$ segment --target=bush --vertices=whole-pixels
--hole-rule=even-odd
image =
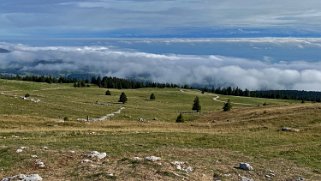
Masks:
[[[25,96],[26,98],[31,96],[30,95],[28,92],[26,95],[25,93]]]
[[[225,104],[224,102],[223,111],[227,112],[225,111],[230,111],[232,109],[232,105],[229,99]]]
[[[69,118],[68,117],[64,117],[63,120],[65,121],[69,121]]]
[[[110,89],[109,91],[108,89],[105,93],[105,95],[111,95]]]
[[[177,118],[176,121],[178,123],[183,123],[184,121],[184,119],[182,113],[180,113]]]
[[[124,105],[127,101],[127,97],[125,93],[123,91],[121,94],[118,102],[122,102]]]
[[[155,100],[156,98],[153,92],[150,96],[150,100]]]

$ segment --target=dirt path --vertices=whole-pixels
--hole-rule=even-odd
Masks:
[[[117,114],[120,114],[123,109],[124,111],[125,107],[121,107],[121,108],[114,112],[98,118],[88,118],[86,119],[82,118],[78,118],[77,121],[87,122],[91,122],[102,121],[108,120],[113,117]]]

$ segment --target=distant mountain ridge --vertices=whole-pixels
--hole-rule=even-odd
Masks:
[[[2,48],[0,48],[0,53],[10,53],[10,51]]]

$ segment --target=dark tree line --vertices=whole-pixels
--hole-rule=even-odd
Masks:
[[[18,75],[14,76],[0,76],[0,78],[4,79],[13,80],[29,81],[36,82],[56,83],[72,83],[77,82],[77,79],[65,77],[61,77],[43,76],[34,76],[36,75],[28,76],[23,76]]]
[[[188,85],[178,86],[180,85],[169,83],[160,83],[148,81],[141,81],[137,80],[125,79],[114,77],[99,77],[101,76],[96,77],[94,76],[88,79],[81,78],[81,77],[77,78],[73,77],[74,78],[68,77],[58,77],[46,76],[26,75],[22,76],[18,75],[12,76],[8,76],[0,75],[0,78],[4,79],[15,80],[30,81],[35,82],[58,83],[74,83],[75,88],[76,87],[87,87],[88,83],[94,84],[102,88],[128,89],[147,88],[177,88],[179,87],[187,89],[191,89],[192,87]]]
[[[210,89],[206,88],[203,88],[202,91],[206,92],[210,92],[219,94],[228,95],[240,96],[253,97],[261,98],[280,99],[288,99],[299,100],[316,102],[320,102],[321,100],[321,92],[312,91],[284,90],[262,90],[250,91],[247,89],[243,90],[237,87],[235,88],[231,87],[227,87],[225,88],[214,88]]]
[[[91,83],[103,88],[125,89],[133,89],[150,87],[155,88],[175,88],[179,87],[179,86],[175,84],[165,83],[158,83],[146,81],[141,81],[126,79],[119,78],[113,77],[102,77],[104,78],[98,77],[92,77],[91,82]]]

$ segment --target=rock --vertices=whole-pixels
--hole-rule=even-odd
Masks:
[[[20,147],[16,150],[16,153],[20,153],[24,151],[26,148],[27,147],[22,146]]]
[[[16,153],[20,153],[23,152],[23,149],[18,149],[17,148]]]
[[[80,162],[83,163],[91,163],[94,162],[88,159],[84,159]]]
[[[93,158],[95,158],[99,160],[100,160],[106,157],[108,155],[104,152],[100,153],[97,151],[92,151],[88,153],[87,152],[86,157]]]
[[[143,158],[138,157],[134,157],[133,156],[132,161],[143,161]]]
[[[175,166],[177,170],[186,171],[184,172],[189,173],[193,171],[193,168],[189,166],[188,167],[186,162],[179,161],[175,161],[170,163]]]
[[[0,181],[41,181],[43,180],[42,177],[41,178],[38,174],[34,174],[28,175],[21,174],[11,177],[4,178]]]
[[[241,181],[255,181],[253,179],[245,177],[241,177]]]
[[[74,154],[75,154],[75,151],[71,150],[70,149],[69,153]]]
[[[295,128],[285,127],[281,128],[281,131],[290,132],[299,132],[300,130]]]
[[[288,180],[290,181],[304,181],[306,180],[302,177],[300,176],[293,179]]]
[[[35,163],[35,165],[39,168],[45,168],[46,167],[44,163],[45,162],[40,161],[42,160],[37,160]]]
[[[142,122],[146,121],[142,118],[139,118],[140,123],[141,122]]]
[[[240,169],[248,171],[254,170],[252,166],[250,164],[246,163],[240,163],[239,166]]]
[[[31,155],[32,158],[38,158],[38,156],[36,155]]]
[[[145,157],[145,160],[155,162],[155,161],[159,161],[162,159],[160,157],[152,156],[148,156],[150,157]]]
[[[48,147],[47,146],[43,146],[43,147],[44,150],[48,150]]]

